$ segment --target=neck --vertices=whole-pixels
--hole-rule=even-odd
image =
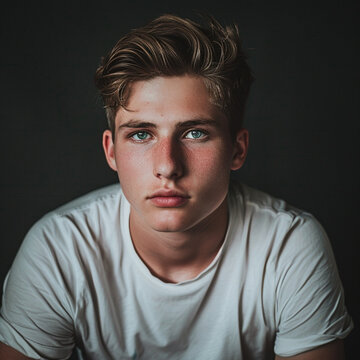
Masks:
[[[146,228],[138,222],[132,211],[130,213],[130,231],[133,243],[137,253],[152,273],[155,276],[165,282],[175,283],[191,279],[195,277],[209,265],[215,257],[223,243],[227,229],[228,217],[226,198],[218,209],[208,217],[190,229],[183,232],[161,232]]]

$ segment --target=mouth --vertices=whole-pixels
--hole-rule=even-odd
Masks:
[[[189,200],[190,196],[181,192],[170,190],[161,190],[154,193],[148,197],[147,198],[151,203],[157,207],[166,208],[178,207],[182,206]]]

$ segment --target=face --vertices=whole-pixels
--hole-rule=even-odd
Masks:
[[[123,191],[131,206],[130,221],[141,225],[145,229],[161,232],[183,232],[196,230],[209,220],[216,221],[217,213],[223,209],[228,189],[230,170],[235,170],[241,167],[245,159],[247,147],[247,131],[243,129],[237,135],[235,142],[231,140],[228,122],[224,115],[210,100],[208,92],[201,77],[181,76],[179,77],[158,77],[145,81],[139,81],[132,84],[126,109],[120,108],[116,116],[115,123],[114,143],[110,130],[104,131],[103,144],[108,163],[118,174]]]

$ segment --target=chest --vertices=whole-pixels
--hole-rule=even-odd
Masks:
[[[274,311],[274,302],[269,295],[269,290],[260,276],[261,272],[247,273],[240,266],[236,269],[224,265],[206,278],[202,282],[183,287],[159,287],[135,275],[136,269],[132,268],[128,276],[115,278],[102,278],[101,283],[97,289],[89,287],[84,293],[82,304],[79,308],[76,333],[87,359],[244,359],[267,359],[266,354],[272,353],[275,330]]]

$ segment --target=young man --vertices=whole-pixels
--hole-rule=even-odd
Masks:
[[[5,283],[0,322],[1,359],[67,359],[76,345],[84,359],[311,359],[343,359],[342,339],[351,331],[352,323],[345,309],[342,289],[329,243],[324,231],[311,215],[291,207],[282,201],[240,184],[229,184],[230,171],[239,169],[245,161],[248,145],[248,133],[242,126],[244,108],[252,78],[240,46],[236,27],[223,28],[212,19],[207,28],[174,16],[163,16],[123,37],[103,60],[96,74],[96,81],[104,101],[110,129],[104,132],[103,144],[108,165],[118,173],[120,184],[97,191],[62,207],[45,216],[29,232],[16,258]]]

